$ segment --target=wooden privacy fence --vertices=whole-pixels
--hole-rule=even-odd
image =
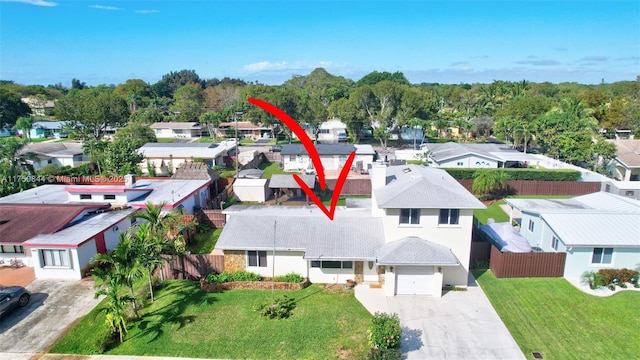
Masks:
[[[341,195],[371,195],[371,182],[369,178],[347,178],[344,183],[342,188]],[[333,190],[337,182],[337,179],[326,179],[327,188]]]
[[[491,253],[491,245],[489,242],[477,241],[471,241],[470,261],[470,265],[473,265],[476,261],[489,260]]]
[[[566,252],[534,252],[522,253],[500,252],[495,246],[491,246],[490,267],[491,270],[497,278],[526,277],[562,277],[564,273],[564,269],[566,257]]]
[[[588,182],[566,181],[545,181],[523,180],[511,180],[507,182],[509,189],[509,193],[512,195],[558,195],[575,196],[588,194],[600,191],[601,186],[601,182]],[[473,180],[458,180],[467,190],[471,191]]]
[[[200,210],[196,215],[199,223],[206,225],[213,228],[223,228],[225,224],[225,220],[226,216],[222,214],[222,210]]]
[[[169,280],[176,279],[183,279],[198,280],[203,277],[206,277],[209,273],[214,272],[220,273],[220,272],[224,271],[224,255],[200,254],[186,254],[184,255],[165,255],[165,266],[159,270],[164,278]]]

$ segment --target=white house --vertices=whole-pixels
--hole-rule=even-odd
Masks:
[[[225,165],[224,158],[229,155],[229,152],[234,150],[236,142],[232,139],[223,141],[218,144],[206,143],[147,143],[138,150],[145,157],[140,164],[141,169],[143,173],[149,174],[152,166],[157,176],[166,176],[170,173],[175,173],[177,168],[183,164],[189,162],[204,162],[210,167]]]
[[[225,270],[247,270],[269,277],[275,269],[276,276],[295,271],[316,283],[341,283],[350,278],[360,282],[381,283],[387,295],[410,294],[441,296],[443,286],[466,286],[468,277],[473,210],[485,208],[478,200],[443,170],[412,165],[387,167],[383,164],[375,164],[370,171],[373,191],[371,200],[351,202],[348,207],[338,207],[332,222],[316,207],[255,206],[231,207],[227,209],[227,223],[216,245],[225,254]]]
[[[33,154],[33,159],[28,160],[33,166],[36,171],[48,165],[67,166],[76,167],[81,165],[89,159],[83,154],[82,143],[66,142],[44,142],[42,143],[28,143],[20,152],[20,154],[25,154],[29,153]]]
[[[628,139],[620,139],[616,140],[606,140],[616,145],[617,150],[615,159],[608,166],[614,178],[623,181],[640,181],[640,140]]]
[[[324,170],[341,170],[351,153],[355,151],[356,155],[353,164],[354,167],[359,167],[364,170],[370,168],[375,158],[376,154],[371,145],[333,144],[316,144],[315,146],[320,157]],[[286,144],[282,146],[281,156],[282,160],[282,167],[284,171],[302,171],[313,170],[313,164],[304,146],[300,144]]]
[[[332,119],[322,123],[318,129],[318,136],[317,140],[323,144],[327,144],[343,142],[347,141],[346,125],[338,119]]]
[[[506,199],[511,208],[520,210],[522,214],[520,234],[526,239],[532,247],[543,251],[566,252],[566,259],[564,271],[564,277],[571,280],[579,280],[584,271],[596,271],[602,268],[624,268],[635,269],[640,266],[640,201],[633,199],[604,192],[599,192],[568,199]]]
[[[7,264],[12,259],[20,259],[29,266],[33,266],[37,278],[63,278],[80,279],[93,256],[113,249],[117,246],[120,233],[125,231],[132,225],[131,214],[147,207],[147,202],[158,205],[164,202],[163,211],[180,210],[192,215],[196,209],[204,207],[209,199],[208,186],[211,180],[145,180],[136,182],[131,176],[126,185],[103,186],[85,185],[44,185],[15,194],[0,198],[0,260]]]
[[[529,165],[536,165],[539,159],[531,155],[527,154],[496,144],[464,144],[453,142],[446,143],[428,143],[424,144],[423,149],[431,166],[442,168],[499,168],[517,166],[521,166],[525,163]]]
[[[202,132],[207,130],[200,123],[196,122],[157,122],[149,126],[154,131],[157,138],[193,138],[202,136]]]

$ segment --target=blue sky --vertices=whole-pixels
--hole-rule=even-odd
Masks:
[[[357,80],[371,71],[402,71],[411,82],[466,83],[488,83],[494,80],[596,83],[635,79],[640,73],[640,1],[475,1],[225,1],[205,0],[194,1],[22,0],[0,0],[0,79],[25,84],[69,84],[74,77],[91,85],[124,83],[127,79],[138,78],[154,84],[163,74],[184,69],[194,70],[203,78],[235,77],[268,84],[280,84],[295,75],[306,75],[318,66],[332,73]]]

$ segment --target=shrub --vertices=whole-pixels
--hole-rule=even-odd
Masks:
[[[622,268],[624,269],[600,269],[597,274],[601,274],[603,281],[602,285],[610,284],[614,282],[614,279],[616,279],[621,283],[628,282],[632,282],[633,278],[638,276],[638,271]]]
[[[506,172],[510,180],[526,180],[549,181],[576,181],[580,179],[581,175],[580,171],[563,169],[561,170],[533,169],[527,168],[523,169],[513,168],[490,169],[488,170],[502,171]],[[447,168],[446,171],[453,177],[458,180],[472,180],[474,174],[477,169],[469,168]]]
[[[260,312],[262,316],[272,319],[276,318],[281,319],[290,317],[293,310],[296,306],[295,299],[285,295],[276,299],[274,303],[270,304],[261,304],[255,309]]]
[[[582,276],[583,281],[589,284],[590,289],[595,289],[600,286],[603,286],[608,284],[605,280],[605,279],[604,275],[599,272],[597,273],[592,271],[588,271],[583,273]]]
[[[106,326],[102,326],[98,327],[98,334],[95,338],[93,344],[95,351],[101,354],[105,353],[107,351],[113,347],[116,343],[117,339],[117,334],[110,328]]]
[[[220,284],[228,282],[241,281],[259,281],[263,278],[259,275],[251,272],[241,271],[237,271],[231,272],[223,271],[221,274],[211,273],[205,278],[208,283]]]
[[[485,270],[490,268],[490,262],[487,258],[486,260],[478,260],[474,261],[472,265],[471,264],[471,269]]]
[[[402,357],[401,349],[397,348],[371,348],[367,356],[367,360],[400,360]]]
[[[376,312],[368,329],[368,341],[371,348],[377,349],[381,348],[385,349],[394,348],[398,348],[400,344],[401,334],[401,329],[398,315],[396,313],[390,314]]]
[[[292,272],[285,275],[279,276],[274,277],[273,281],[277,282],[298,283],[302,282],[304,278],[300,275]]]

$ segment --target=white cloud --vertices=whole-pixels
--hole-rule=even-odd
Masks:
[[[581,62],[604,62],[608,60],[610,58],[606,56],[587,56],[589,57],[584,57],[579,60]]]
[[[312,63],[301,61],[290,63],[286,61],[273,62],[267,61],[262,61],[249,64],[243,66],[243,69],[248,72],[274,72],[311,71],[319,67],[325,68],[328,72],[331,69],[335,70],[344,68],[346,65],[336,64],[330,61],[321,61]]]
[[[0,2],[16,2],[28,4],[37,6],[52,7],[57,6],[58,4],[54,2],[42,0],[0,0]]]
[[[115,7],[111,6],[97,5],[92,5],[91,7],[95,9],[106,10],[112,11],[123,10],[122,8]]]
[[[146,14],[159,13],[159,10],[136,10],[133,12],[140,14]]]
[[[286,61],[276,62],[263,61],[255,63],[248,64],[243,67],[245,71],[256,72],[264,71],[281,70],[285,70],[288,68],[288,64]]]

